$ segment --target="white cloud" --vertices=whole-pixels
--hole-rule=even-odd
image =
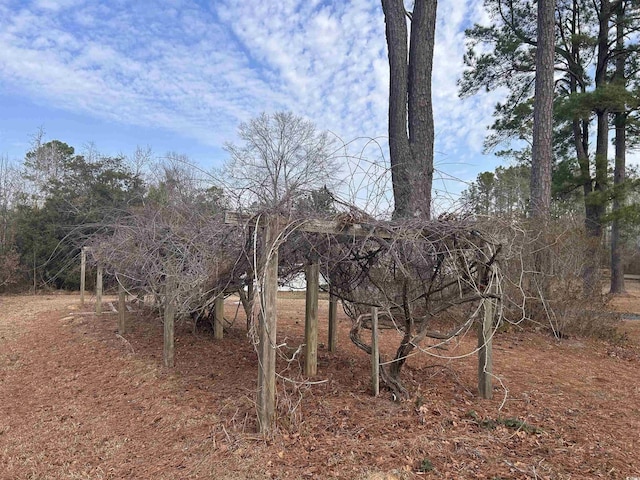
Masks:
[[[52,11],[56,12],[58,11],[67,9],[81,5],[85,1],[81,0],[38,0],[34,2],[34,7],[38,9]]]
[[[140,2],[84,2],[80,0],[37,0],[6,11],[0,5],[0,83],[44,104],[121,123],[167,129],[216,147],[233,137],[237,124],[263,111],[289,109],[313,119],[322,128],[330,129],[346,140],[364,136],[377,138],[386,134],[388,71],[383,16],[378,2],[368,0],[338,1],[271,0],[257,1],[218,0],[205,5],[201,3],[159,0]],[[490,95],[464,100],[457,99],[456,81],[462,70],[463,28],[484,16],[480,0],[448,3],[440,1],[433,86],[438,152],[440,164],[469,161],[479,150],[495,99]],[[371,148],[372,155],[379,156],[380,149]]]

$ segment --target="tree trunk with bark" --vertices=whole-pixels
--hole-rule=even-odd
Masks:
[[[532,218],[545,221],[550,216],[551,191],[551,171],[553,152],[552,144],[553,122],[554,72],[555,24],[554,18],[555,6],[555,0],[538,0],[538,17],[537,21],[538,33],[536,55],[536,63],[532,163],[530,188],[531,194],[530,213]]]
[[[411,164],[409,165],[410,179],[414,184],[411,190],[410,206],[412,215],[426,219],[430,218],[431,204],[431,192],[433,180],[434,142],[434,126],[431,85],[434,47],[435,43],[436,14],[437,4],[436,0],[417,0],[412,14],[409,59],[408,112],[409,141],[411,152]]]
[[[435,37],[437,0],[416,0],[412,14],[405,11],[403,0],[381,0],[385,19],[390,72],[389,109],[389,142],[392,183],[395,204],[394,218],[418,217],[428,219],[430,215],[434,149],[434,128],[431,93],[431,78]],[[411,30],[409,35],[407,24],[407,17],[411,18]]]
[[[433,178],[434,148],[434,127],[431,84],[435,37],[437,0],[415,0],[413,13],[406,12],[403,0],[382,0],[382,7],[385,17],[390,73],[389,108],[389,144],[394,204],[393,218],[416,218],[429,219],[431,214],[431,194]],[[404,354],[387,368],[380,367],[382,381],[394,392],[405,393],[400,380],[400,372],[406,358]],[[406,342],[412,338],[410,325],[398,351],[413,347]],[[410,33],[407,24],[407,18],[410,18]]]
[[[607,106],[600,105],[595,110],[597,123],[596,136],[595,167],[595,177],[593,181],[591,192],[585,196],[585,228],[588,238],[585,267],[583,276],[585,294],[590,295],[598,293],[600,288],[599,275],[602,242],[603,224],[603,218],[606,212],[605,192],[608,188],[608,146],[609,118],[610,112]],[[609,51],[609,22],[611,18],[611,3],[607,0],[601,0],[598,16],[599,20],[599,28],[597,44],[597,58],[596,69],[594,77],[596,90],[604,88],[608,81],[606,73],[610,58]]]
[[[623,187],[625,181],[626,159],[626,140],[627,114],[624,108],[620,108],[615,114],[614,118],[615,134],[615,157],[613,185],[615,193],[613,197],[612,211],[614,215],[611,233],[611,270],[610,293],[625,293],[624,269],[621,254],[621,219],[617,216],[624,204],[625,197]],[[625,67],[626,59],[624,42],[625,28],[625,15],[624,6],[622,2],[616,9],[616,49],[615,74],[614,81],[622,87],[626,87]]]
[[[529,208],[530,216],[533,222],[531,226],[537,232],[544,231],[550,216],[551,194],[551,175],[553,155],[553,121],[555,32],[555,0],[538,0],[537,37],[533,134],[532,157],[530,187],[531,196]],[[532,279],[536,285],[535,289],[547,299],[549,290],[547,280],[551,271],[550,259],[546,247],[546,240],[545,235],[539,235],[534,255],[535,273]]]

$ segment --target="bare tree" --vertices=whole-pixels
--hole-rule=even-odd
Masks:
[[[143,179],[148,172],[148,169],[152,163],[153,153],[151,146],[148,145],[144,147],[137,145],[133,154],[127,157],[128,163],[135,177]]]
[[[289,210],[297,199],[306,193],[332,183],[338,170],[336,160],[332,155],[333,148],[331,139],[326,132],[318,132],[313,123],[289,112],[279,112],[272,114],[264,113],[246,123],[240,123],[238,133],[243,142],[240,146],[230,143],[225,146],[231,157],[226,167],[226,177],[242,203],[257,203],[261,208]]]
[[[0,158],[0,288],[8,284],[17,282],[17,278],[20,267],[20,257],[15,247],[15,235],[12,215],[15,202],[15,198],[19,191],[21,182],[18,169],[9,160],[6,155],[1,155]]]
[[[381,0],[385,19],[390,72],[389,109],[389,141],[392,181],[395,204],[394,217],[398,218],[415,216],[428,219],[430,217],[434,151],[434,127],[431,92],[431,84],[437,4],[437,0],[415,0],[413,12],[409,14],[405,9],[403,0]],[[410,37],[408,42],[407,16],[411,19]]]
[[[192,201],[206,190],[207,185],[210,185],[211,179],[204,175],[202,170],[195,166],[185,154],[181,154],[174,152],[168,152],[164,157],[160,158],[155,162],[152,175],[154,184],[151,189],[155,200],[165,204],[174,204]]]
[[[30,194],[34,204],[40,206],[45,200],[45,192],[52,182],[60,180],[64,169],[63,164],[65,159],[74,154],[73,151],[69,150],[69,146],[57,140],[45,142],[45,131],[40,127],[37,132],[32,136],[31,145],[31,150],[26,153],[24,163],[25,171],[23,176],[28,181],[26,185]]]

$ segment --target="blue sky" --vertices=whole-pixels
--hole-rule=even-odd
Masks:
[[[237,125],[265,111],[289,110],[313,120],[322,129],[328,129],[347,142],[360,137],[374,137],[384,144],[387,127],[388,70],[383,18],[379,0],[229,0],[193,1],[171,0],[0,0],[0,153],[19,160],[29,148],[30,137],[42,126],[48,139],[60,139],[80,149],[91,141],[102,154],[132,154],[137,145],[150,146],[158,156],[170,151],[184,153],[204,168],[219,167],[227,157],[223,144],[236,139]],[[482,155],[482,144],[498,94],[485,94],[462,100],[457,97],[456,81],[461,72],[465,28],[474,22],[486,21],[481,0],[440,1],[433,84],[436,131],[436,167],[444,174],[470,181],[481,171],[494,169],[496,158]],[[377,156],[380,150],[370,149],[364,156]],[[453,192],[465,187],[448,184]]]

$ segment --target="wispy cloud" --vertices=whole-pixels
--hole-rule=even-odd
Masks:
[[[289,109],[315,120],[320,127],[332,130],[346,140],[358,137],[377,137],[386,135],[388,72],[383,16],[378,2],[367,0],[340,1],[294,0],[191,2],[187,1],[101,2],[74,0],[0,1],[0,86],[47,105],[116,122],[170,130],[206,144],[218,146],[233,138],[237,123],[266,110]],[[459,100],[455,83],[461,72],[464,46],[463,29],[482,17],[481,0],[467,0],[459,2],[440,2],[433,86],[439,163],[443,165],[469,162],[477,158],[495,99],[488,96]]]

